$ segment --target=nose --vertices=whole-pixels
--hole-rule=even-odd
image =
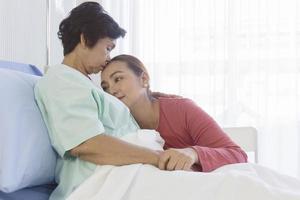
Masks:
[[[113,85],[110,89],[109,93],[114,96],[117,97],[118,97],[119,93],[120,93],[119,88],[115,85]]]
[[[106,60],[106,64],[111,60],[110,55],[111,54],[108,54]]]

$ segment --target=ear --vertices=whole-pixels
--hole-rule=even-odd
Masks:
[[[143,87],[148,88],[150,87],[149,83],[150,79],[148,73],[144,72],[143,72],[141,76],[141,79]]]
[[[83,48],[87,48],[86,42],[86,38],[85,40],[84,36],[82,32],[80,35],[80,44]]]

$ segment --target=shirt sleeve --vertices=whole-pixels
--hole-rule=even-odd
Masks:
[[[247,155],[239,146],[235,144],[211,117],[192,101],[188,99],[184,99],[184,104],[182,108],[184,109],[186,129],[192,138],[194,142],[194,146],[191,147],[197,152],[199,161],[199,167],[196,166],[197,169],[204,172],[208,172],[226,164],[236,163],[247,162]]]
[[[46,91],[36,88],[36,100],[41,110],[48,129],[52,145],[61,157],[64,157],[66,152],[68,151],[94,136],[104,133],[104,128],[102,123],[99,118],[100,106],[98,101],[95,99],[95,95],[91,89],[83,87],[78,84],[78,86],[69,86],[55,90],[50,90]]]

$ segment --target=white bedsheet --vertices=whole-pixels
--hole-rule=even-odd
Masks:
[[[246,163],[242,164],[235,164],[224,166],[210,173],[175,171],[162,171],[150,165],[136,164],[118,167],[109,165],[102,166],[98,166],[93,175],[78,187],[68,198],[68,200],[163,200],[235,200],[300,200],[300,180],[287,176],[278,173],[265,167],[254,164]],[[124,140],[140,145],[156,149],[161,149],[163,142],[158,135],[151,131],[147,130],[142,130],[135,134],[127,135]]]

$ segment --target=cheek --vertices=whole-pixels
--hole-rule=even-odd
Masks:
[[[105,50],[100,49],[96,51],[94,51],[91,55],[92,59],[95,61],[101,62],[105,61],[105,57],[106,55],[104,51]]]
[[[97,54],[100,54],[101,57],[107,57],[107,56],[109,52],[105,49],[107,48],[103,48],[103,47],[99,49],[99,53]]]
[[[120,82],[115,85],[115,89],[130,97],[131,97],[133,92],[135,89],[130,81],[124,80]]]
[[[119,83],[119,88],[122,92],[126,94],[130,94],[132,90],[132,88],[130,84],[127,83],[129,82],[124,82],[120,84]]]
[[[98,64],[99,60],[99,56],[96,56],[98,55],[94,52],[93,52],[87,56],[88,62],[93,65]]]
[[[143,94],[144,90],[143,89],[139,84],[135,82],[136,83],[133,83],[128,87],[131,94],[132,93],[133,96],[138,97],[142,94]]]

